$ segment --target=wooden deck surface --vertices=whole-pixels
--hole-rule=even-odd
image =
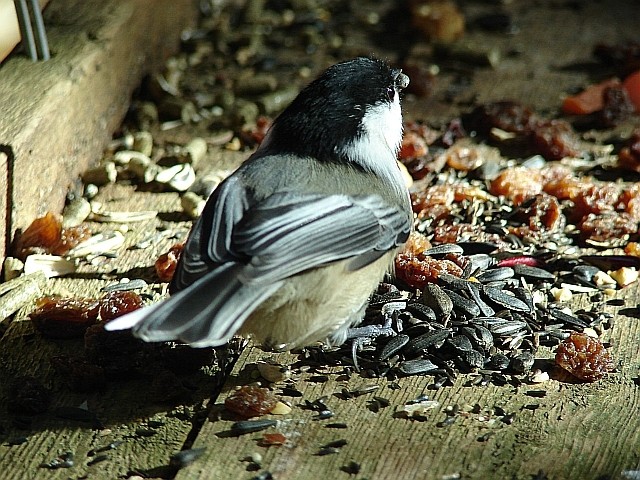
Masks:
[[[266,471],[276,479],[544,479],[613,479],[640,478],[640,363],[640,321],[633,311],[640,297],[636,283],[616,293],[627,302],[625,307],[605,307],[616,316],[613,328],[606,333],[618,370],[593,384],[576,384],[556,376],[543,384],[467,386],[469,377],[460,375],[454,386],[432,390],[433,377],[421,376],[400,379],[395,389],[385,380],[346,374],[340,366],[319,372],[299,371],[296,354],[270,354],[251,346],[245,349],[229,375],[223,379],[215,364],[183,376],[189,394],[176,401],[162,401],[163,393],[172,386],[156,383],[167,367],[153,361],[132,378],[108,381],[100,393],[72,393],[51,365],[51,355],[76,354],[82,349],[82,340],[46,340],[37,335],[26,317],[32,307],[19,311],[0,342],[0,479],[113,479],[117,478],[236,479],[267,478]],[[528,66],[508,61],[498,70],[483,70],[474,77],[473,91],[481,101],[518,97],[540,109],[557,108],[562,88],[589,82],[585,72],[554,68],[587,59],[594,40],[615,41],[638,36],[637,25],[640,8],[635,2],[588,2],[585,10],[573,11],[568,3],[536,12],[534,3],[521,27],[527,36],[516,37],[530,60]],[[279,393],[281,384],[274,385],[274,391],[294,408],[288,415],[272,416],[279,424],[262,432],[236,436],[228,435],[232,422],[220,407],[234,387],[258,381],[254,363],[265,357],[293,366],[292,382],[303,397],[288,397]],[[100,288],[122,277],[153,279],[152,262],[175,241],[166,238],[147,250],[122,249],[122,255],[97,266],[86,266],[73,277],[46,282],[45,292],[98,297]],[[114,210],[159,210],[158,219],[131,228],[126,234],[126,248],[162,226],[183,232],[190,224],[181,216],[178,195],[138,192],[116,184],[100,192],[105,205]],[[23,375],[33,375],[51,390],[51,404],[45,413],[26,418],[6,412],[10,383]],[[398,417],[397,409],[423,394],[439,403],[423,421]],[[205,448],[202,456],[179,471],[170,464],[170,456],[184,448]],[[316,413],[303,407],[305,400],[312,402],[322,397],[335,415],[328,420],[313,420]],[[67,452],[74,453],[74,467],[67,469],[48,469],[40,466]],[[286,434],[286,445],[266,447],[259,444],[264,432]],[[59,407],[82,407],[93,413],[95,418],[68,418]],[[339,395],[343,388],[351,390],[375,385],[379,388],[356,398],[344,399]],[[317,455],[325,444],[342,439],[348,442],[333,454]],[[453,425],[441,426],[447,408],[456,405],[461,409]],[[387,398],[389,405],[374,412],[370,406],[374,396]],[[424,118],[424,105],[407,103],[407,110]],[[433,107],[436,116],[447,119],[452,107]],[[159,299],[163,286],[155,283],[146,291]],[[500,421],[499,410],[515,415],[511,424]],[[541,350],[537,357],[541,361],[554,356],[551,351]],[[222,150],[217,161],[228,162],[230,153]],[[589,299],[577,296],[576,306],[586,305]],[[347,424],[345,429],[327,427],[337,423]],[[94,453],[113,443],[114,448]],[[329,377],[318,382],[318,374]]]

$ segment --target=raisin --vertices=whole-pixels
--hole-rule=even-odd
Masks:
[[[492,181],[489,190],[493,195],[504,196],[510,199],[517,205],[529,198],[539,194],[542,190],[543,186],[543,176],[540,171],[523,167],[517,167],[504,170]]]
[[[536,120],[535,116],[531,110],[519,103],[512,101],[500,101],[479,106],[474,109],[464,120],[466,128],[476,131],[481,134],[487,135],[492,128],[498,128],[507,132],[523,134],[530,132]]]
[[[447,150],[444,154],[448,166],[456,170],[463,171],[471,171],[476,169],[482,165],[484,159],[478,149],[459,146],[461,147],[453,147]]]
[[[59,242],[62,228],[61,217],[49,211],[45,216],[35,219],[25,230],[20,236],[16,245],[17,251],[17,256],[24,259],[28,255],[32,253],[46,253]]]
[[[44,336],[50,338],[66,338],[81,337],[87,328],[98,321],[99,304],[97,300],[85,298],[64,298],[52,296],[48,296],[36,300],[36,309],[28,315],[35,328]]]
[[[599,340],[591,337],[584,333],[573,332],[565,341],[561,342],[557,349],[555,359],[556,364],[580,379],[590,382],[597,380],[603,377],[605,373],[612,371],[614,367],[612,357]]]
[[[155,267],[156,273],[161,281],[166,282],[170,282],[176,270],[182,251],[184,247],[184,243],[176,243],[167,252],[159,256],[155,263]]]
[[[543,191],[555,197],[560,200],[568,199],[573,200],[583,191],[589,189],[594,183],[589,181],[575,177],[569,168],[561,165],[556,165],[541,170],[544,179],[543,182]]]
[[[130,291],[108,292],[99,300],[99,316],[102,321],[108,321],[140,308],[143,306],[143,300],[137,293]]]
[[[637,232],[638,228],[638,221],[625,212],[618,213],[614,212],[608,212],[599,214],[589,214],[582,219],[577,225],[581,233],[581,237],[586,240],[587,239],[594,241],[603,242],[612,239],[621,239],[625,236]]]
[[[22,259],[31,254],[38,253],[60,255],[65,255],[71,249],[91,236],[91,232],[87,226],[81,225],[76,227],[62,228],[62,224],[61,217],[49,211],[45,216],[35,219],[31,224],[20,236],[16,245],[17,256]]]
[[[405,132],[399,153],[399,159],[402,161],[425,156],[428,152],[428,147],[424,138],[414,131],[409,131]]]
[[[29,316],[35,327],[39,331],[47,338],[70,338],[83,336],[87,328],[101,320],[110,320],[141,307],[143,303],[141,298],[136,292],[124,291],[122,292],[111,292],[106,294],[99,300],[84,298],[64,298],[51,296],[42,298],[36,301],[36,308]]]
[[[413,210],[418,216],[418,218],[430,218],[434,220],[445,218],[450,214],[455,197],[455,190],[449,185],[435,185],[427,188],[419,192],[412,192],[411,197]]]
[[[577,218],[581,218],[589,214],[601,214],[607,212],[613,212],[620,197],[620,191],[618,187],[612,183],[605,183],[596,185],[594,184],[580,191],[573,200],[575,205],[573,213]]]
[[[603,95],[604,105],[603,109],[597,112],[597,126],[600,128],[610,128],[614,127],[632,115],[635,111],[635,107],[631,101],[629,95],[624,87],[620,85],[610,87],[604,90]]]
[[[515,211],[512,219],[524,224],[519,227],[514,227],[510,228],[511,233],[521,236],[529,235],[538,232],[552,232],[561,229],[565,223],[558,200],[554,197],[545,193],[541,193],[521,204]]]
[[[570,124],[562,120],[544,120],[536,123],[530,134],[531,142],[536,151],[549,160],[558,160],[567,157],[579,156],[580,152],[578,145],[578,140],[576,135]]]
[[[463,270],[456,262],[459,258],[451,256],[455,261],[448,259],[435,259],[422,253],[430,247],[428,240],[421,235],[414,232],[411,235],[404,250],[397,255],[395,262],[395,273],[397,278],[413,288],[421,288],[428,283],[436,281],[440,274],[447,273],[460,277]]]
[[[224,403],[226,408],[230,411],[242,417],[247,418],[263,415],[268,413],[273,410],[277,402],[277,398],[268,389],[255,386],[243,386],[229,396]]]

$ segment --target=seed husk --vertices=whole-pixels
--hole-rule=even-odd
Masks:
[[[438,368],[437,366],[430,361],[426,359],[415,359],[413,360],[408,360],[400,364],[399,371],[406,375],[416,375],[429,372]]]
[[[455,310],[463,313],[466,317],[471,318],[479,316],[481,313],[480,307],[473,301],[459,294],[452,290],[447,289],[443,289],[446,294],[448,295],[452,302]]]
[[[461,254],[465,251],[461,247],[456,244],[450,243],[445,243],[430,248],[422,252],[423,255],[432,256],[440,256],[448,254]]]
[[[432,346],[439,346],[443,344],[451,332],[449,329],[444,328],[442,329],[437,329],[426,333],[412,339],[407,343],[406,350],[409,352],[417,352],[428,348]]]
[[[392,337],[383,348],[378,359],[382,360],[386,360],[392,356],[408,343],[411,338],[407,335],[403,334],[399,334],[398,336]]]
[[[432,308],[436,314],[437,318],[441,319],[450,315],[453,310],[453,303],[447,294],[443,291],[441,287],[433,283],[428,283],[423,292],[421,299],[422,303]]]
[[[476,279],[482,283],[486,283],[500,281],[508,279],[513,277],[515,273],[513,268],[509,267],[498,267],[492,269],[486,270],[480,274],[476,276]]]
[[[275,420],[263,419],[253,420],[240,421],[236,422],[231,425],[231,432],[238,435],[241,435],[249,433],[254,433],[277,425],[279,423]]]
[[[430,307],[422,303],[415,302],[407,305],[406,310],[417,316],[419,318],[426,321],[436,321],[437,317],[435,311]]]
[[[518,311],[525,312],[529,312],[529,307],[526,303],[512,295],[507,294],[502,290],[493,287],[484,286],[483,291],[487,298],[497,304],[508,309]]]
[[[517,264],[512,267],[516,276],[521,276],[529,278],[533,280],[542,281],[553,281],[557,278],[553,273],[538,267],[521,264]]]

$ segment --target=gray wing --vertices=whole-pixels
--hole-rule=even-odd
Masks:
[[[124,319],[110,329],[126,328],[134,325],[134,332],[143,339],[154,341],[180,339],[196,346],[220,345],[229,339],[258,305],[280,287],[284,279],[312,268],[350,258],[349,267],[354,270],[369,264],[406,240],[411,229],[411,213],[401,205],[390,205],[377,195],[362,196],[302,194],[287,192],[277,193],[255,204],[239,179],[230,178],[211,198],[201,218],[196,224],[185,247],[174,285],[178,292],[146,314],[140,313],[128,320]]]
[[[277,281],[314,267],[353,257],[352,269],[362,268],[392,249],[406,241],[411,227],[411,215],[402,209],[402,205],[390,205],[377,195],[353,197],[345,195],[306,195],[284,192],[271,196],[246,215],[233,231],[232,242],[234,252],[251,258],[241,274],[243,283],[250,284]],[[216,238],[212,238],[208,249],[215,251]]]

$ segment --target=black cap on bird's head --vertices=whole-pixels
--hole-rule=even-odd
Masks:
[[[302,90],[296,98],[276,119],[263,145],[265,152],[290,153],[302,156],[312,156],[322,161],[337,161],[346,146],[367,133],[367,124],[365,117],[373,111],[382,112],[397,110],[393,115],[377,115],[381,120],[369,126],[374,129],[399,129],[399,138],[391,140],[392,144],[400,141],[402,127],[399,103],[399,92],[409,84],[409,78],[399,70],[391,68],[381,60],[363,57],[358,58],[333,65],[326,70],[315,80]]]

